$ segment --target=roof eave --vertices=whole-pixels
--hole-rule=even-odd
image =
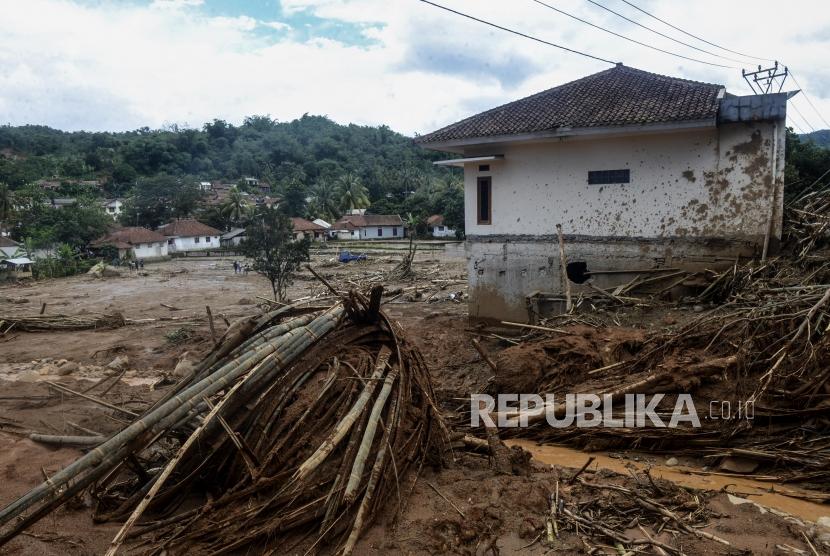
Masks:
[[[476,137],[445,141],[419,142],[420,146],[433,150],[463,153],[463,149],[471,146],[510,143],[534,142],[571,137],[592,137],[596,136],[609,137],[651,133],[663,133],[717,127],[717,117],[713,116],[705,119],[616,126],[603,126],[574,128],[568,127],[562,127],[550,130],[529,133]]]

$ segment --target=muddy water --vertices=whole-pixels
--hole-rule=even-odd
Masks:
[[[613,458],[603,453],[593,452],[589,454],[575,449],[557,445],[539,445],[529,440],[508,440],[506,444],[519,446],[531,453],[534,459],[542,463],[570,467],[581,467],[590,456],[596,458],[589,469],[603,468],[628,475],[628,469],[632,467],[638,471],[650,466],[651,476],[668,480],[679,485],[700,489],[717,491],[724,489],[733,495],[748,499],[762,506],[788,514],[804,520],[813,521],[822,516],[830,515],[830,506],[788,496],[784,493],[809,496],[811,492],[793,486],[761,481],[739,476],[706,474],[698,468],[679,465],[673,467]]]

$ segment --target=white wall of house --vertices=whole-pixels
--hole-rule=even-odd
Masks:
[[[192,251],[214,249],[221,248],[220,236],[197,236],[189,237],[168,237],[167,246],[169,253],[188,251]]]
[[[751,125],[740,123],[702,130],[600,139],[568,139],[552,142],[508,146],[497,150],[504,155],[504,160],[489,162],[490,172],[479,172],[479,163],[466,163],[465,168],[465,198],[466,232],[468,236],[487,235],[547,235],[555,233],[555,224],[562,223],[564,233],[600,237],[727,237],[764,237],[769,217],[771,186],[759,173],[767,170],[765,163],[772,154],[773,123],[765,122]],[[477,180],[478,176],[492,176],[492,224],[479,224],[477,218]],[[630,169],[630,184],[588,185],[588,171]],[[778,135],[783,138],[783,126],[779,126]]]
[[[116,199],[104,205],[105,210],[115,221],[122,212],[123,205],[122,201]]]
[[[465,155],[504,154],[504,160],[489,161],[490,172],[479,172],[479,162],[465,164],[465,211],[470,292],[469,312],[473,318],[529,320],[527,297],[531,292],[562,292],[556,224],[562,224],[568,262],[586,262],[594,286],[605,288],[628,282],[637,276],[624,271],[663,266],[698,271],[733,263],[738,256],[758,256],[769,229],[771,246],[781,235],[783,205],[784,125],[768,121],[728,124],[692,131],[600,138],[569,138],[552,141],[472,149]],[[492,223],[478,224],[477,182],[480,175],[492,177]],[[630,169],[630,184],[588,185],[588,171]],[[572,291],[592,294],[588,283],[571,284]]]
[[[360,229],[350,230],[345,230],[341,229],[339,230],[329,230],[329,237],[333,239],[342,240],[355,240],[360,239]]]
[[[431,236],[441,238],[444,237],[455,237],[455,230],[448,227],[449,226],[442,225],[438,226],[431,226]]]
[[[400,239],[404,237],[403,226],[368,226],[359,228],[359,239]]]
[[[167,257],[168,255],[168,246],[166,242],[155,242],[151,243],[141,243],[133,246],[132,252],[134,259],[145,259]]]

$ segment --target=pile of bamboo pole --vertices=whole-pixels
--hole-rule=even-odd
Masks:
[[[418,470],[428,458],[440,459],[446,433],[435,406],[429,374],[419,353],[402,338],[399,328],[379,311],[382,288],[374,289],[370,298],[354,293],[327,309],[290,306],[235,324],[194,371],[138,419],[44,483],[0,511],[3,544],[81,491],[91,486],[96,521],[125,521],[107,553],[115,554],[126,541],[151,552],[214,553],[232,552],[285,553],[290,546],[351,552],[361,533],[391,497],[402,498],[408,469]]]

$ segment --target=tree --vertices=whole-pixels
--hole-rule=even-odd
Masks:
[[[322,218],[330,222],[334,222],[339,216],[341,212],[336,190],[333,183],[327,179],[323,178],[317,181],[311,191],[312,203],[310,209],[317,217]]]
[[[12,197],[11,192],[7,184],[3,183],[0,183],[0,232],[9,228],[12,217],[13,209]]]
[[[305,185],[297,179],[292,179],[285,185],[283,193],[283,200],[282,205],[287,215],[302,217],[305,216],[307,206]]]
[[[350,172],[339,177],[337,181],[338,195],[343,208],[349,210],[367,208],[370,204],[367,188],[363,184],[359,177],[355,174]]]
[[[293,238],[293,225],[291,219],[279,209],[262,206],[257,211],[246,229],[246,239],[241,245],[242,252],[254,261],[253,269],[270,280],[275,301],[285,301],[286,292],[302,262],[309,260],[309,250],[310,240],[305,238],[296,242]]]
[[[229,190],[227,198],[221,207],[222,213],[232,225],[240,225],[246,218],[250,208],[248,203],[241,191],[237,187],[233,187]]]

